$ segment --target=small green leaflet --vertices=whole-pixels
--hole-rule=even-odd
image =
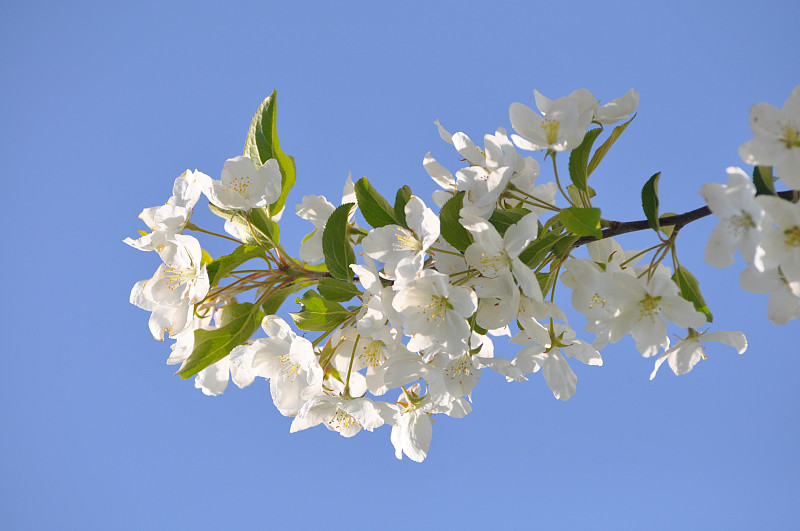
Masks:
[[[282,191],[277,201],[268,207],[273,216],[280,212],[284,206],[289,192],[295,183],[296,177],[296,169],[293,157],[286,155],[280,148],[276,125],[276,90],[263,101],[253,117],[244,147],[244,155],[249,157],[254,163],[262,164],[273,158],[277,160],[282,177]]]
[[[367,179],[363,177],[356,182],[354,186],[359,210],[367,222],[374,228],[376,228],[388,225],[399,224],[396,218],[394,209],[371,185]]]
[[[471,236],[461,223],[460,218],[460,211],[462,207],[464,192],[462,191],[457,194],[446,202],[442,207],[440,213],[440,229],[442,237],[451,245],[459,251],[464,251],[472,242]]]
[[[636,116],[635,114],[632,118],[625,123],[615,127],[609,137],[595,152],[587,168],[587,177],[593,172],[616,141]]]
[[[341,324],[345,320],[354,313],[339,304],[325,299],[316,292],[308,289],[303,295],[301,299],[295,301],[303,305],[303,309],[299,312],[290,313],[297,327],[302,330],[309,331],[331,331]]]
[[[504,236],[507,229],[512,225],[516,224],[523,217],[531,211],[525,208],[513,208],[504,210],[496,209],[492,214],[488,221],[492,224],[501,236]]]
[[[405,213],[405,207],[412,195],[412,192],[409,186],[405,185],[397,190],[394,207],[395,218],[403,228],[408,228]]]
[[[643,210],[649,225],[652,229],[658,232],[660,227],[659,218],[658,181],[661,175],[660,171],[651,177],[644,185],[641,192]]]
[[[600,229],[600,222],[601,210],[598,208],[588,208],[571,207],[560,210],[559,218],[564,227],[577,236],[591,236],[598,239],[602,238],[602,233]]]
[[[208,264],[207,269],[210,287],[216,286],[220,280],[233,271],[240,265],[252,259],[259,258],[266,260],[266,254],[260,246],[242,244],[231,253],[220,257]]]
[[[209,210],[216,215],[235,224],[242,239],[244,244],[255,245],[259,245],[268,248],[273,247],[272,241],[279,242],[279,229],[278,224],[271,220],[264,209],[254,209],[247,213],[236,211],[222,209],[212,203],[208,202]]]
[[[261,324],[264,314],[259,308],[250,303],[227,305],[223,311],[225,322],[220,328],[207,330],[198,328],[194,332],[194,347],[191,354],[176,374],[185,379],[195,375],[202,370],[226,357],[232,349],[248,341]]]
[[[588,167],[590,151],[598,135],[602,132],[602,128],[596,128],[590,130],[586,133],[580,146],[572,151],[569,158],[569,171],[572,182],[579,191],[586,191],[586,182],[589,174]]]
[[[713,321],[713,316],[703,298],[699,288],[699,284],[696,278],[685,268],[679,265],[673,274],[672,278],[680,288],[681,296],[688,301],[692,302],[696,310],[702,312],[706,317],[709,323]]]
[[[532,269],[536,267],[543,262],[554,245],[562,236],[559,232],[550,231],[543,234],[540,227],[539,238],[531,243],[519,256],[520,260]]]
[[[757,195],[775,195],[774,180],[772,173],[772,167],[766,166],[755,166],[753,173],[753,180]]]
[[[353,273],[349,266],[356,263],[354,250],[348,236],[349,217],[354,204],[347,203],[336,208],[329,218],[323,230],[322,244],[325,260],[328,270],[333,277],[349,281],[353,278]]]
[[[324,277],[319,280],[318,290],[321,296],[330,301],[343,302],[347,302],[362,293],[354,284],[350,282],[329,277]]]
[[[301,283],[294,282],[292,283],[274,290],[261,305],[261,308],[265,315],[275,315],[279,309],[288,297],[288,296],[301,289],[302,287]]]

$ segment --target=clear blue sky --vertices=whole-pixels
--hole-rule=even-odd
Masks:
[[[508,123],[508,104],[518,100],[533,106],[533,88],[555,98],[585,86],[605,101],[634,88],[641,93],[639,115],[593,178],[605,214],[623,220],[640,219],[639,189],[646,178],[661,170],[662,206],[677,213],[700,206],[699,186],[708,181],[725,182],[725,167],[740,164],[736,148],[749,139],[748,106],[763,100],[780,106],[800,80],[797,40],[798,3],[786,0],[724,3],[569,2],[444,3],[405,2],[390,8],[347,3],[229,2],[21,2],[5,5],[0,23],[0,153],[3,189],[2,351],[5,369],[0,394],[0,524],[4,529],[355,528],[552,528],[556,529],[795,528],[800,524],[800,387],[800,321],[776,328],[766,320],[766,296],[745,293],[737,287],[742,263],[721,272],[703,264],[702,249],[714,222],[706,219],[685,229],[679,241],[682,262],[694,271],[715,314],[715,330],[744,330],[751,345],[743,357],[722,346],[688,376],[676,377],[665,368],[649,382],[652,360],[641,359],[628,339],[605,350],[603,368],[576,366],[578,392],[567,404],[555,400],[539,374],[524,384],[510,384],[488,373],[474,392],[474,411],[465,420],[436,420],[431,453],[423,464],[395,460],[387,427],[347,440],[320,427],[290,436],[289,421],[275,410],[264,382],[211,399],[165,366],[169,345],[151,340],[146,313],[127,303],[131,285],[156,269],[155,257],[121,243],[138,229],[140,209],[165,202],[175,177],[188,167],[218,177],[225,159],[240,154],[251,115],[264,97],[277,88],[281,146],[297,159],[298,181],[288,205],[313,192],[337,200],[346,175],[366,176],[386,195],[405,183],[426,200],[435,187],[421,166],[425,153],[453,162],[432,121],[478,138]],[[311,226],[288,214],[281,233],[291,249]],[[622,244],[633,249],[643,242],[634,235]],[[580,331],[585,320],[571,313],[572,324]],[[510,357],[516,352],[498,342],[498,352]]]

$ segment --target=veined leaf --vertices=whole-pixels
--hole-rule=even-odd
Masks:
[[[345,308],[336,302],[327,300],[314,291],[310,290],[304,293],[302,298],[295,301],[303,305],[302,311],[290,313],[297,327],[302,330],[311,331],[328,331],[332,330],[338,326],[346,319],[352,315],[351,311]]]
[[[589,208],[569,207],[561,210],[559,216],[561,223],[571,232],[577,236],[592,236],[599,239],[603,237],[600,228],[600,220],[601,212],[599,208]]]
[[[776,195],[774,185],[774,180],[772,172],[772,167],[768,166],[755,166],[753,173],[753,181],[758,195]]]
[[[651,177],[644,185],[641,193],[643,210],[649,225],[652,229],[658,232],[660,227],[659,218],[658,181],[662,172],[658,172]]]
[[[602,128],[596,128],[588,131],[585,135],[581,145],[571,151],[569,159],[569,171],[572,182],[576,188],[582,191],[586,191],[586,182],[590,172],[588,171],[589,157],[592,147],[598,135],[602,132]]]
[[[513,208],[504,210],[498,209],[494,211],[488,221],[497,229],[501,236],[504,236],[507,229],[512,225],[516,224],[523,217],[531,211],[525,208]]]
[[[672,278],[680,288],[681,296],[685,299],[693,303],[695,309],[705,314],[709,323],[713,321],[713,316],[703,298],[699,288],[699,284],[697,280],[687,269],[682,266],[678,266],[673,275]]]
[[[216,286],[221,279],[240,265],[252,259],[259,258],[266,260],[266,255],[262,247],[253,245],[242,244],[231,253],[220,257],[208,264],[207,268],[210,286]]]
[[[558,232],[551,231],[544,233],[540,230],[538,239],[530,243],[526,249],[522,251],[519,256],[520,260],[532,269],[536,267],[543,262],[547,255],[562,235]]]
[[[324,277],[319,280],[318,289],[321,296],[330,301],[342,302],[346,302],[362,293],[354,284],[350,282],[329,277]]]
[[[412,195],[412,192],[409,186],[405,185],[399,189],[396,194],[394,206],[395,219],[399,222],[400,225],[407,229],[408,229],[405,213],[405,207]]]
[[[472,238],[470,234],[462,225],[460,219],[460,211],[463,205],[463,201],[464,191],[457,194],[446,202],[442,207],[440,213],[440,228],[442,237],[451,245],[459,251],[464,251],[472,242]]]
[[[195,375],[202,370],[226,357],[233,348],[247,342],[260,325],[265,313],[251,303],[243,303],[226,306],[223,312],[225,320],[223,326],[211,330],[198,329],[194,330],[194,347],[191,354],[176,374],[185,379]]]
[[[355,254],[348,236],[348,226],[350,213],[354,205],[353,203],[347,203],[336,208],[329,218],[323,230],[322,244],[325,260],[328,270],[333,277],[349,281],[353,278],[353,273],[349,266],[355,263]]]
[[[355,183],[355,190],[358,206],[365,220],[374,228],[382,227],[386,225],[399,224],[396,218],[394,209],[371,185],[364,176]]]
[[[298,291],[303,287],[303,283],[294,282],[285,286],[278,288],[261,304],[261,308],[265,315],[275,315],[288,297],[290,295]]]
[[[273,158],[277,160],[282,178],[282,191],[275,203],[269,205],[269,210],[272,215],[278,214],[283,208],[287,197],[296,180],[296,169],[293,157],[287,155],[281,150],[278,138],[276,124],[276,90],[263,101],[253,117],[244,147],[244,155],[249,157],[252,161],[262,164]]]
[[[635,114],[630,120],[614,128],[610,136],[595,152],[587,168],[587,178],[599,164],[612,146],[636,116]]]

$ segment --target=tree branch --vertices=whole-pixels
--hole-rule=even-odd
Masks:
[[[592,236],[586,236],[579,238],[571,247],[576,248],[591,242],[631,232],[646,230],[650,228],[647,220],[640,220],[627,222],[611,221],[609,227],[602,230],[602,238],[596,238]],[[687,224],[712,214],[707,206],[705,206],[682,214],[659,217],[659,224],[662,226],[674,226],[675,230],[679,230]],[[777,193],[777,196],[795,202],[797,201],[796,191],[783,191]]]

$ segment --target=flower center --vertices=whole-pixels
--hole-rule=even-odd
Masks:
[[[541,127],[545,134],[546,139],[549,144],[554,144],[557,142],[559,129],[560,125],[560,121],[556,120],[548,119],[544,119]]]
[[[431,301],[427,309],[428,317],[428,321],[437,320],[443,320],[447,309],[452,309],[452,307],[444,296],[432,296]]]
[[[730,224],[738,235],[746,229],[750,229],[755,227],[755,223],[749,215],[745,213],[740,214],[742,215],[732,216],[728,220]]]
[[[329,420],[327,424],[333,429],[339,433],[342,429],[347,429],[355,425],[360,425],[354,417],[340,409],[337,409],[336,414]]]
[[[243,198],[247,199],[251,198],[249,192],[251,184],[250,178],[248,175],[243,177],[236,177],[232,179],[228,184],[229,187],[239,193]]]
[[[800,226],[794,226],[784,231],[785,237],[785,243],[787,250],[800,246]]]
[[[589,302],[589,308],[592,309],[598,305],[604,308],[606,303],[605,299],[601,298],[598,293],[595,293],[592,297]]]
[[[401,233],[397,234],[392,246],[393,251],[422,251],[422,243],[417,238],[403,230]]]
[[[280,374],[283,380],[289,382],[293,382],[300,368],[299,364],[291,362],[291,361],[288,355],[282,355],[278,357],[278,359],[281,365]]]
[[[645,294],[645,296],[640,302],[640,315],[639,320],[641,320],[648,316],[652,320],[654,320],[654,316],[658,314],[660,310],[659,306],[660,296],[654,297],[649,294]]]
[[[788,149],[795,147],[800,147],[800,131],[796,128],[789,124],[785,124],[784,129],[784,133],[779,139],[784,143]]]

